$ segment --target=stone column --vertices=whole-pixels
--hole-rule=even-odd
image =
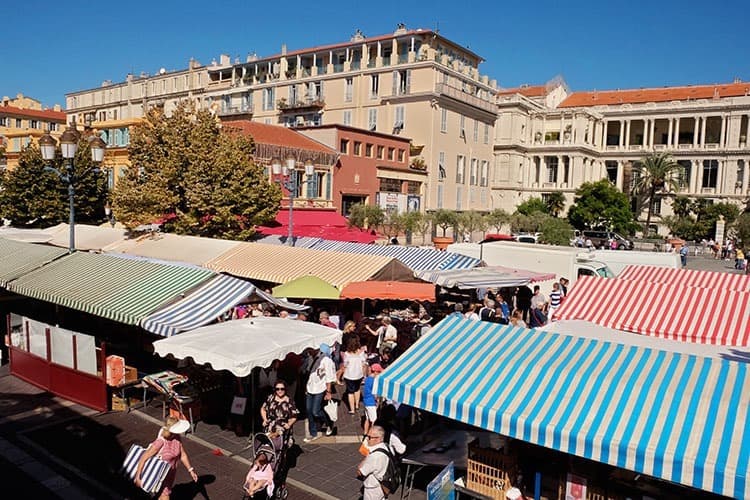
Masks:
[[[746,193],[748,189],[748,185],[750,182],[750,157],[744,160],[743,176],[742,183],[742,194]]]
[[[673,131],[673,124],[674,120],[670,118],[669,120],[668,118],[668,123],[667,146],[668,147],[672,145]]]
[[[617,160],[617,168],[616,187],[621,190],[622,190],[624,179],[624,165],[623,161],[619,160]]]
[[[654,144],[655,124],[656,119],[652,119],[651,122],[650,130],[649,137],[650,135],[649,143],[652,148],[653,148]]]
[[[703,116],[705,117],[701,117],[702,120],[700,136],[700,145],[705,148],[706,128],[707,117]]]
[[[698,185],[700,177],[700,168],[701,163],[700,160],[691,160],[691,170],[690,175],[688,193],[698,193],[700,190]]]
[[[725,115],[724,115],[720,117],[722,119],[721,123],[720,142],[720,146],[721,148],[725,147],[726,141],[726,125],[727,119]]]
[[[620,124],[619,139],[618,145],[619,147],[623,147],[624,143],[624,131],[625,127],[624,120],[619,120]]]
[[[698,143],[699,123],[700,117],[696,116],[694,119],[694,128],[693,143],[693,147],[696,147]]]
[[[675,119],[675,128],[674,147],[678,149],[679,143],[680,123],[680,119],[679,117]]]
[[[603,123],[602,132],[602,141],[601,146],[606,149],[607,141],[608,123],[609,122],[605,120]]]
[[[564,163],[563,156],[561,155],[557,155],[558,164],[557,171],[557,175],[556,179],[555,186],[559,188],[562,183],[563,176],[564,172]]]
[[[629,146],[630,142],[631,124],[631,120],[626,120],[625,125],[626,123],[625,140],[625,144],[624,144],[626,148]]]

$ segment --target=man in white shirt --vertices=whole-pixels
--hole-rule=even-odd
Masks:
[[[389,457],[384,453],[380,452],[374,453],[375,450],[379,448],[388,451],[388,448],[384,442],[385,430],[379,426],[372,426],[367,434],[367,446],[369,453],[359,465],[357,471],[359,477],[363,478],[364,486],[363,500],[383,500],[385,496],[380,483],[386,472],[388,465]]]
[[[306,387],[306,406],[309,435],[303,441],[307,443],[319,438],[317,420],[323,420],[327,426],[325,433],[329,436],[335,434],[335,426],[322,407],[324,402],[331,399],[332,384],[336,379],[336,371],[334,363],[330,357],[331,349],[327,344],[321,344],[319,351],[312,366]]]

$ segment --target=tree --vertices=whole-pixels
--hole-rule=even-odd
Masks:
[[[405,215],[399,214],[396,210],[385,213],[384,221],[379,225],[382,234],[386,236],[389,240],[394,237],[398,237],[401,232],[405,229],[406,224]]]
[[[377,205],[369,205],[361,203],[357,203],[351,207],[348,219],[349,225],[363,229],[380,226],[385,220],[386,215],[382,208]]]
[[[11,171],[6,171],[0,179],[0,215],[12,221],[13,225],[29,227],[43,227],[62,222],[67,222],[69,217],[69,202],[67,184],[60,179],[56,173],[44,169],[50,166],[65,174],[69,160],[63,159],[59,151],[53,161],[45,162],[38,147],[33,145],[22,150],[19,156],[19,166]],[[94,167],[87,138],[82,136],[73,160],[75,184],[75,195],[74,200],[76,223],[86,223],[97,224],[103,221],[107,190],[106,178]]]
[[[542,242],[554,245],[569,245],[573,234],[573,228],[566,220],[553,217],[548,217],[543,220],[540,229]]]
[[[530,215],[535,212],[548,213],[548,207],[541,198],[533,197],[519,204],[516,208],[516,213],[524,215]]]
[[[746,251],[750,246],[750,213],[744,213],[739,216],[734,225],[734,229],[741,244]]]
[[[164,229],[183,234],[246,240],[254,234],[254,226],[271,220],[277,213],[281,197],[281,189],[276,184],[268,182],[263,169],[252,162],[253,140],[222,129],[209,111],[193,109],[192,104],[182,103],[169,118],[159,109],[151,110],[142,123],[134,127],[129,148],[129,156],[133,166],[118,183],[112,197],[113,210],[119,220],[129,228],[167,218]]]
[[[474,232],[479,231],[485,231],[487,227],[487,223],[484,216],[480,213],[474,210],[470,210],[458,214],[458,224],[460,232],[464,235],[468,234],[470,239]]]
[[[568,209],[568,220],[574,228],[581,230],[602,225],[610,227],[615,231],[630,234],[639,226],[634,223],[633,215],[631,211],[628,196],[620,191],[607,180],[603,179],[596,182],[588,182],[583,184],[577,189],[574,204]]]
[[[414,218],[416,219],[412,230],[420,234],[423,244],[426,240],[426,236],[430,231],[432,227],[433,223],[433,217],[431,213],[410,212],[410,214],[419,214],[419,218]]]
[[[643,158],[633,169],[639,174],[633,188],[634,194],[639,195],[643,198],[644,203],[647,203],[647,216],[644,229],[644,235],[649,235],[653,203],[656,193],[660,191],[678,190],[678,180],[683,169],[681,165],[675,161],[669,153],[654,153]]]
[[[511,231],[515,233],[524,233],[522,232],[534,233],[539,232],[544,222],[550,217],[548,214],[536,211],[528,215],[517,213],[513,214],[510,221]]]
[[[566,200],[565,196],[562,192],[556,191],[549,194],[546,203],[547,212],[554,217],[558,217],[565,207]]]
[[[502,209],[496,209],[486,215],[486,220],[489,227],[494,228],[498,234],[501,230],[502,226],[510,222],[510,214],[506,211]]]
[[[675,216],[680,217],[687,217],[690,215],[691,211],[692,200],[688,197],[684,196],[676,196],[672,201],[672,210]]]
[[[454,211],[449,210],[445,209],[437,209],[433,214],[433,222],[436,226],[441,228],[443,232],[443,237],[446,237],[446,232],[449,227],[453,227],[457,225],[458,219],[458,214]]]

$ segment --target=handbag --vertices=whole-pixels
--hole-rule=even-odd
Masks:
[[[157,493],[161,488],[163,482],[170,470],[170,464],[156,456],[147,460],[144,465],[141,475],[141,488],[148,493]],[[143,447],[134,443],[128,452],[122,467],[122,472],[126,475],[134,482],[138,464],[145,451]]]
[[[332,422],[336,422],[338,418],[338,404],[335,400],[331,399],[324,405],[324,410]]]

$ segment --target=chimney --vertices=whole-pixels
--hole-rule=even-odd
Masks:
[[[61,106],[59,104],[55,104],[53,107],[53,110],[57,112],[61,112],[62,110]]]
[[[230,65],[231,63],[230,56],[226,54],[221,54],[220,57],[220,65],[223,66]]]
[[[281,47],[281,55],[284,56],[287,54],[287,46],[284,42]]]

